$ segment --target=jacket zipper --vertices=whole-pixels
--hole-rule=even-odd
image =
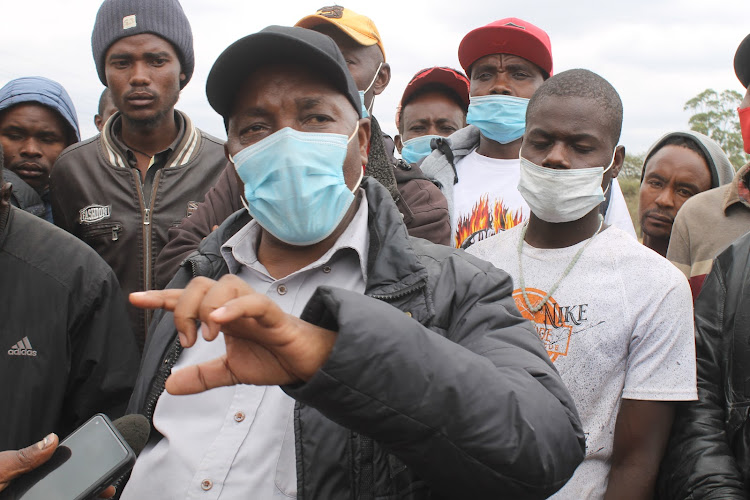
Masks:
[[[143,259],[143,280],[144,290],[151,290],[152,286],[152,240],[151,221],[153,216],[152,212],[159,180],[161,175],[161,169],[157,171],[152,183],[151,195],[148,206],[146,206],[140,174],[134,168],[133,173],[136,183],[136,187],[141,211],[142,221]],[[148,331],[147,330],[154,313],[150,310],[144,311],[144,331]]]
[[[177,337],[168,351],[161,368],[154,383],[152,384],[150,393],[144,410],[144,414],[151,424],[153,424],[153,413],[155,409],[155,405],[164,390],[166,380],[171,372],[171,370],[178,359],[183,349],[179,342],[179,338]],[[197,277],[196,267],[192,261],[190,261],[193,278]]]
[[[402,290],[393,294],[371,294],[370,296],[376,299],[386,302],[392,301],[410,294],[416,291],[423,289],[426,285],[426,281],[423,280]]]

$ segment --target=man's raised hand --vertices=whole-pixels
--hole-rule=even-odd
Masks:
[[[241,279],[233,275],[225,275],[218,281],[200,277],[192,280],[185,289],[168,289],[134,293],[130,295],[130,302],[137,307],[152,309],[161,308],[172,312],[182,347],[190,347],[196,343],[199,322],[202,336],[208,341],[214,340],[221,330],[225,336],[226,354],[216,359],[176,371],[167,379],[166,388],[170,394],[193,394],[216,387],[239,384],[278,385],[307,381],[326,361],[336,340],[336,333],[310,324],[284,312],[269,298],[256,292]]]

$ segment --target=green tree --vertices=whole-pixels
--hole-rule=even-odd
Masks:
[[[719,93],[712,89],[707,89],[686,102],[684,109],[693,113],[689,120],[690,129],[708,136],[715,140],[723,149],[736,169],[747,163],[747,157],[744,153],[740,125],[736,110],[744,97],[738,92],[733,90],[725,90]]]
[[[623,166],[618,177],[621,178],[635,178],[640,181],[641,174],[645,157],[645,153],[637,154],[632,154],[627,152],[623,164]]]

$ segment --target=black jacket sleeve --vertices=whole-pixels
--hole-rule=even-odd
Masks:
[[[68,433],[94,414],[101,412],[106,414],[112,419],[122,416],[134,385],[139,365],[139,356],[135,340],[124,305],[125,301],[116,277],[109,267],[101,261],[97,278],[85,284],[87,296],[94,298],[77,312],[69,328],[72,357],[61,425]],[[92,263],[92,268],[98,263]],[[88,274],[94,274],[92,269]]]
[[[739,470],[727,440],[725,407],[726,374],[724,368],[732,333],[724,330],[723,317],[727,297],[724,272],[720,261],[717,258],[695,304],[698,401],[681,404],[678,408],[668,446],[663,460],[658,483],[659,499],[747,499]]]
[[[362,294],[321,286],[306,307],[302,319],[338,331],[337,341],[326,364],[304,385],[284,388],[292,397],[315,408],[336,423],[378,441],[446,498],[546,498],[565,484],[583,458],[585,445],[581,426],[571,398],[530,324],[518,313],[511,296],[512,284],[507,274],[493,268],[483,270],[467,265],[462,257],[454,258],[460,265],[444,268],[438,283],[426,293],[434,295],[436,318],[429,329],[393,305]]]

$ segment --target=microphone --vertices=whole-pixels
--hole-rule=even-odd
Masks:
[[[119,418],[112,422],[113,426],[117,429],[123,438],[132,449],[137,457],[145,447],[149,438],[151,427],[146,417],[140,414],[129,414]]]

